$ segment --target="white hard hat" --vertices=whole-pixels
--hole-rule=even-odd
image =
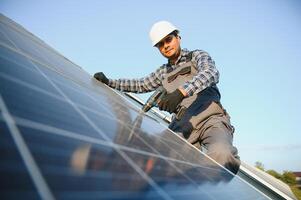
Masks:
[[[179,31],[174,25],[167,21],[160,21],[156,23],[152,26],[152,27],[149,34],[150,38],[152,42],[153,47],[154,46],[161,40],[168,35],[174,31],[180,32]]]

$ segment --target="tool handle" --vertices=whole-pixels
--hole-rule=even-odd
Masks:
[[[167,91],[162,87],[164,86],[160,86],[148,99],[144,105],[143,104],[142,110],[145,112],[149,111],[152,107],[157,106],[158,101],[165,95],[166,95]]]

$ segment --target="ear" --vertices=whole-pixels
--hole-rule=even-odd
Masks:
[[[181,41],[181,36],[177,35],[177,38],[180,43]]]

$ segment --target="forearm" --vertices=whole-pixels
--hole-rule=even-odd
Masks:
[[[149,92],[155,90],[160,84],[160,82],[156,81],[150,81],[150,79],[148,78],[143,78],[139,79],[109,79],[109,81],[108,86],[109,86],[115,89],[126,92],[141,93]]]
[[[154,72],[143,78],[137,79],[109,79],[109,81],[108,86],[109,86],[115,89],[126,92],[141,93],[150,92],[162,85],[163,74],[166,73],[166,67],[163,65]]]

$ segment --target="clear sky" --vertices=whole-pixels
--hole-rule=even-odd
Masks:
[[[156,49],[152,47],[148,35],[151,25],[160,20],[168,20],[174,24],[180,29],[182,38],[182,47],[192,50],[199,49],[207,51],[215,61],[220,73],[220,81],[218,85],[222,95],[222,103],[231,116],[232,123],[236,128],[234,143],[238,148],[242,160],[252,165],[257,161],[261,161],[267,169],[273,169],[280,172],[284,170],[301,171],[301,132],[298,127],[301,123],[301,76],[301,1],[293,0],[182,0],[165,1],[159,0],[146,1],[122,0],[103,0],[99,1],[85,0],[70,1],[56,0],[0,0],[0,12],[15,21],[40,38],[92,75],[96,72],[103,71],[109,78],[140,78],[152,72],[166,61]]]

